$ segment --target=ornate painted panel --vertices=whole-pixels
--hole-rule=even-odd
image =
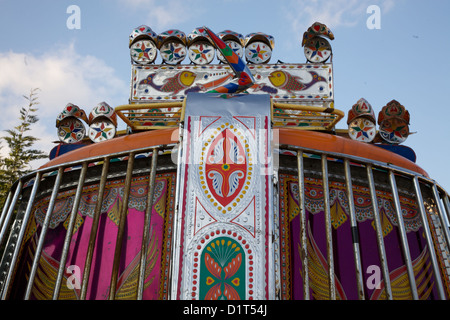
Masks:
[[[185,127],[183,133],[183,147],[182,166],[179,177],[180,205],[180,222],[177,233],[180,249],[173,261],[179,261],[175,268],[178,278],[174,294],[179,299],[264,299],[269,298],[271,249],[269,241],[270,227],[270,219],[273,213],[272,196],[272,179],[270,113],[270,98],[264,95],[252,96],[247,95],[195,94],[189,96],[186,103]]]
[[[156,175],[154,201],[151,218],[151,235],[148,246],[143,299],[168,299],[169,275],[175,188],[175,173],[165,173]],[[87,299],[103,300],[108,298],[120,212],[120,208],[124,205],[122,201],[124,193],[124,179],[107,181],[103,200],[99,226],[87,294]],[[145,206],[148,190],[148,176],[133,177],[131,186],[124,240],[116,293],[116,299],[135,299],[144,221]],[[51,219],[32,292],[32,299],[51,299],[59,266],[62,249],[75,194],[75,188],[59,193]],[[76,286],[73,276],[77,277],[78,283],[81,284],[95,207],[98,194],[98,183],[83,188],[80,205],[70,246],[61,288],[60,299],[78,299],[80,295],[80,288]],[[34,215],[26,234],[26,243],[22,266],[25,270],[25,274],[29,274],[29,262],[33,257],[50,198],[50,195],[38,201],[35,206]],[[72,289],[67,285],[68,281],[73,285]],[[81,272],[74,272],[75,268]]]
[[[132,73],[130,102],[182,101],[190,93],[210,91],[231,81],[234,75],[229,65],[206,65],[202,66],[190,65],[169,66],[165,65],[152,65],[146,66],[132,65]],[[334,100],[333,84],[333,73],[331,64],[281,64],[248,65],[256,83],[246,91],[253,94],[269,94],[274,101],[307,102],[305,101],[320,103],[324,100],[330,101]]]
[[[280,251],[281,299],[303,299],[300,233],[298,180],[295,175],[280,174]],[[358,294],[353,253],[353,244],[349,213],[349,205],[344,182],[329,181],[335,274],[336,298],[342,300],[350,299],[354,300],[358,299]],[[305,204],[307,224],[307,245],[310,293],[312,299],[328,299],[329,294],[325,234],[323,188],[321,179],[305,178]],[[371,199],[368,188],[353,184],[353,189],[363,274],[365,299],[380,300],[386,299],[383,277],[378,285],[373,285],[373,270],[380,267]],[[420,299],[438,299],[438,294],[432,269],[429,250],[415,199],[411,196],[400,196],[401,207],[417,286]],[[377,205],[379,210],[393,295],[394,299],[412,299],[406,267],[401,248],[398,225],[391,192],[377,190]],[[433,242],[443,243],[438,219],[429,204],[430,214],[429,223],[432,228]],[[445,287],[449,289],[449,275],[444,268],[448,260],[446,250],[437,250],[436,252],[442,270]]]

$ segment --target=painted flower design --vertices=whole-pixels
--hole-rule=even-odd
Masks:
[[[205,64],[209,63],[213,60],[214,56],[214,49],[212,46],[199,42],[201,43],[191,45],[189,49],[189,54],[191,61],[197,64]]]
[[[250,49],[250,51],[252,54],[252,58],[256,58],[256,57],[262,60],[263,60],[263,56],[267,51],[260,47],[260,45],[259,45],[254,49]]]
[[[81,141],[84,137],[85,133],[85,129],[81,121],[73,117],[69,117],[60,122],[58,129],[58,133],[60,140],[66,143],[73,143]]]
[[[235,240],[225,237],[221,237],[211,241],[205,249],[202,255],[200,299],[211,300],[219,300],[223,299],[230,300],[244,299],[245,289],[244,262],[245,256],[241,247]]]
[[[89,136],[92,141],[97,142],[104,141],[113,138],[116,132],[114,125],[111,122],[107,121],[99,121],[92,124],[89,129]]]
[[[373,140],[375,136],[376,132],[376,127],[374,123],[369,120],[362,118],[357,118],[350,123],[349,128],[349,134],[352,138],[353,139],[358,141],[369,142]]]
[[[186,54],[186,50],[184,45],[180,43],[172,42],[165,44],[161,47],[161,54],[163,58],[167,63],[171,63],[175,64],[181,61],[185,58]]]
[[[387,119],[387,120],[383,121],[380,127],[380,134],[382,138],[386,141],[390,143],[397,144],[404,142],[407,138],[409,134],[409,129],[407,123],[400,119],[397,118]]]

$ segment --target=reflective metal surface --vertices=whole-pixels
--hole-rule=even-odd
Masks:
[[[293,163],[286,162],[286,156],[282,155],[279,172],[290,172],[302,181],[312,174],[322,174],[326,185],[329,178],[334,181],[341,179],[345,184],[351,200],[355,184],[367,183],[373,201],[377,201],[376,194],[385,189],[391,189],[400,236],[399,244],[403,251],[411,298],[420,299],[414,277],[415,269],[413,265],[405,235],[405,226],[400,208],[398,196],[406,187],[415,192],[427,245],[434,249],[429,251],[433,277],[439,299],[448,299],[448,280],[450,273],[448,254],[449,242],[448,233],[449,199],[447,193],[433,180],[405,169],[386,164],[341,154],[325,154],[317,150],[310,150],[295,146],[279,146],[283,150],[295,155]],[[123,155],[133,158],[135,154],[164,150],[165,146],[153,146],[143,150],[136,150],[97,159],[90,159],[39,171],[24,177],[15,184],[2,211],[1,244],[6,247],[2,253],[0,280],[2,299],[8,299],[12,293],[16,299],[19,291],[16,286],[25,281],[22,298],[27,299],[31,297],[31,289],[36,283],[43,243],[51,214],[47,214],[38,241],[30,271],[18,272],[18,268],[23,256],[21,250],[26,232],[34,213],[33,207],[36,203],[36,196],[46,190],[52,194],[49,205],[51,209],[55,198],[62,188],[67,188],[68,182],[67,178],[71,173],[78,185],[71,212],[75,212],[79,204],[82,186],[93,179],[87,164],[103,160],[102,170],[97,171],[97,179],[101,178],[98,201],[94,216],[99,219],[102,188],[111,177],[108,173],[110,165],[117,166],[122,162],[113,161]],[[355,282],[358,287],[359,299],[367,299],[364,292],[363,272],[360,257],[365,248],[361,247],[358,237],[358,224],[354,219],[355,206],[354,201],[349,202],[355,266]],[[300,230],[301,254],[304,278],[303,282],[304,299],[310,299],[311,284],[308,275],[308,253],[306,241],[306,222],[304,196],[300,196]],[[91,259],[96,246],[97,223],[93,223],[88,253],[84,272],[80,299],[86,299],[90,274]],[[336,259],[340,259],[333,250],[327,250],[329,299],[336,298],[334,276]],[[377,233],[383,279],[389,279],[389,259],[386,255],[383,234]],[[146,171],[154,177],[155,173],[164,170],[156,156]],[[67,245],[70,241],[70,232],[74,225],[73,214],[68,219],[69,223],[62,260],[67,259]],[[67,285],[61,280],[61,269],[52,293],[53,299],[58,299],[60,287]],[[340,245],[332,240],[333,229],[327,220],[327,235],[329,249]],[[325,210],[328,217],[331,204],[329,191],[324,188]],[[132,161],[127,169],[120,174],[129,182],[133,171]],[[137,299],[142,299],[143,275],[135,290]],[[390,280],[385,282],[387,290],[385,296],[388,300],[396,297],[390,289]],[[52,172],[57,173],[51,193],[47,182]],[[81,171],[75,175],[67,168],[81,165]],[[375,209],[375,226],[381,227],[382,221],[376,221],[379,212]],[[367,179],[359,173],[354,173],[362,168],[366,169]],[[299,183],[300,195],[304,194],[304,183]],[[317,163],[319,171],[312,170],[311,163]],[[147,244],[148,234],[143,239],[143,245]],[[147,216],[146,231],[151,220]],[[113,285],[116,280],[113,273],[111,280]],[[123,206],[122,213],[126,212],[127,206]],[[174,163],[171,170],[177,170]],[[110,298],[114,298],[114,293],[110,293]],[[150,187],[154,178],[150,179]],[[17,210],[17,216],[12,215]],[[115,254],[120,255],[120,249]],[[170,261],[171,264],[180,262]]]

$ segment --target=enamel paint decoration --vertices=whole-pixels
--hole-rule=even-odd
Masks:
[[[189,34],[187,38],[189,59],[196,65],[203,65],[211,63],[215,56],[215,48],[208,38],[208,35],[205,28],[200,27],[195,29]]]
[[[225,42],[212,31],[205,27],[205,29],[212,41],[221,53],[232,70],[234,74],[234,79],[230,82],[224,85],[214,88],[207,92],[224,93],[239,93],[247,89],[252,86],[255,82],[254,78],[251,72],[247,66],[237,53],[227,46]]]
[[[364,142],[372,142],[377,134],[376,125],[375,114],[372,107],[366,99],[360,98],[357,103],[353,105],[351,109],[349,110],[347,123],[348,125],[348,133],[350,137],[354,140]]]
[[[229,30],[225,30],[223,31],[218,33],[218,35],[227,45],[232,50],[242,59],[244,59],[244,48],[245,40],[242,34]],[[220,51],[220,49],[216,49],[217,51],[217,57],[221,62],[226,63],[227,63],[227,61]]]
[[[268,63],[271,57],[275,42],[273,36],[265,34],[261,32],[257,32],[248,34],[245,38],[245,55],[247,62],[255,64],[259,64]]]
[[[99,142],[111,139],[116,135],[117,120],[117,116],[113,108],[109,106],[106,102],[101,102],[92,110],[89,116],[89,120],[90,126],[88,132],[89,138],[94,142]]]
[[[158,49],[156,45],[157,37],[156,33],[148,26],[143,25],[138,27],[133,30],[129,37],[129,41],[130,53],[131,58],[134,63],[146,65],[154,62],[156,58]]]
[[[77,143],[83,140],[85,136],[86,132],[85,126],[81,120],[88,122],[85,111],[72,103],[68,103],[63,110],[58,116],[56,122],[57,131],[59,140],[64,143],[70,144]]]
[[[260,32],[249,33],[245,38],[238,32],[226,30],[216,34],[206,27],[198,27],[186,36],[181,30],[171,29],[158,35],[157,43],[164,64],[158,65],[151,65],[143,63],[132,64],[131,103],[144,103],[164,101],[183,101],[188,94],[211,92],[232,93],[245,92],[253,94],[269,94],[274,101],[283,102],[308,103],[308,105],[321,105],[333,101],[333,74],[332,65],[323,63],[299,64],[268,64],[275,42],[273,36]],[[215,55],[217,51],[217,57],[223,64],[211,64]],[[181,64],[187,54],[192,64]],[[329,35],[323,32],[313,33],[313,35]],[[249,65],[245,65],[244,56]],[[328,29],[320,24],[320,28]]]
[[[405,107],[395,100],[391,100],[387,105],[383,107],[378,116],[378,123],[380,126],[380,135],[382,139],[391,144],[398,144],[402,143],[406,140],[409,135],[409,123],[410,117],[409,113],[405,108]]]
[[[325,25],[319,22],[316,22],[303,34],[302,45],[304,48],[304,52],[305,56],[309,62],[316,63],[322,63],[327,61],[332,55],[332,49],[330,43],[323,37],[333,40],[334,39],[334,35],[329,28]]]
[[[205,65],[200,68],[192,65],[181,65],[176,67],[164,66],[154,66],[132,65],[131,101],[140,103],[149,102],[155,102],[167,100],[174,101],[182,101],[190,93],[208,92],[226,86],[234,80],[235,74],[231,67],[222,65]],[[247,65],[255,82],[245,90],[252,94],[269,94],[274,101],[281,102],[287,101],[322,105],[324,101],[330,101],[334,100],[333,83],[333,70],[331,64],[290,64],[278,65],[267,65],[263,68],[253,65]]]
[[[140,40],[135,43],[131,46],[130,51],[131,58],[134,62],[142,64],[149,64],[153,62],[156,58],[157,50],[155,45],[153,41],[147,40]]]
[[[272,179],[272,161],[270,119],[270,99],[268,95],[230,95],[214,93],[189,95],[186,104],[185,122],[182,167],[179,175],[181,220],[177,231],[181,241],[175,246],[181,250],[176,253],[181,262],[176,268],[179,277],[173,293],[178,299],[266,299],[271,298],[268,288],[273,285],[269,273],[269,263],[272,258],[270,238],[271,226],[270,218],[273,210]]]
[[[158,45],[163,62],[169,65],[176,65],[181,63],[185,58],[187,54],[186,43],[186,37],[185,33],[179,30],[175,29],[170,29],[158,35],[157,39]]]

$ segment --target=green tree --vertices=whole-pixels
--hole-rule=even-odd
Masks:
[[[7,135],[0,138],[0,141],[5,141],[9,149],[8,155],[0,159],[0,209],[2,208],[8,192],[13,183],[22,176],[32,171],[31,162],[35,160],[46,158],[47,156],[44,152],[33,148],[34,143],[40,139],[26,134],[31,130],[31,125],[39,121],[36,115],[38,103],[37,88],[31,90],[28,96],[23,96],[28,102],[28,106],[20,108],[20,124],[12,129],[6,130]]]

